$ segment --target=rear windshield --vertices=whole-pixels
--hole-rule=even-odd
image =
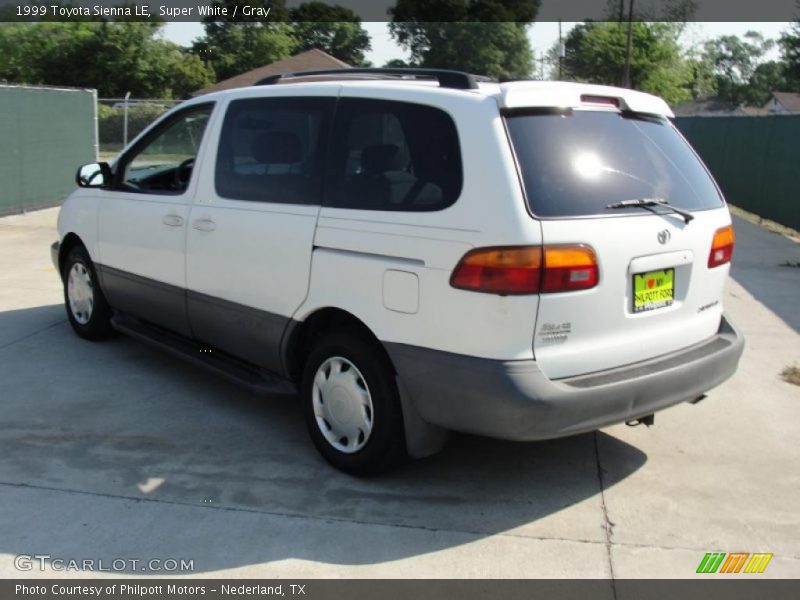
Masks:
[[[607,205],[624,200],[660,198],[679,208],[698,210],[722,207],[722,200],[710,176],[688,145],[666,119],[635,116],[609,111],[573,111],[565,113],[520,114],[507,116],[506,121],[519,164],[530,210],[533,214],[543,217],[565,217],[632,212],[642,213],[642,208],[608,209]]]

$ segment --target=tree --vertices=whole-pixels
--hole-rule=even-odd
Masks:
[[[188,96],[193,92],[210,84],[214,81],[214,71],[201,58],[176,44],[162,40],[158,40],[158,44],[152,49],[153,60],[156,67],[151,72],[152,81],[160,87],[161,92],[154,91],[152,95],[156,97],[168,97],[183,98]]]
[[[385,68],[408,68],[414,66],[402,59],[395,58],[388,61],[382,66]]]
[[[522,78],[530,76],[532,69],[532,52],[526,34],[528,26],[538,12],[539,0],[491,0],[481,1],[459,0],[399,0],[391,11],[392,21],[389,26],[392,37],[405,49],[411,52],[410,62],[416,66],[457,69],[502,78]]]
[[[297,51],[318,48],[343,61],[355,66],[369,66],[364,53],[372,49],[369,35],[363,28],[359,17],[352,11],[337,5],[331,5],[317,1],[303,3],[289,11],[289,17],[293,24],[292,33],[295,39]]]
[[[785,64],[777,61],[769,61],[758,65],[749,79],[748,84],[745,91],[744,98],[747,104],[762,106],[769,100],[773,91],[784,91],[790,88],[787,83]]]
[[[212,72],[196,57],[191,56],[178,46],[157,37],[162,24],[151,22],[71,22],[3,24],[0,28],[0,77],[16,83],[59,85],[96,88],[100,96],[119,97],[130,91],[134,97],[182,97],[212,81]]]
[[[632,88],[659,95],[672,104],[691,98],[692,69],[683,58],[678,40],[682,27],[682,23],[666,22],[633,22],[632,30],[631,84]],[[627,44],[627,24],[589,21],[577,25],[570,31],[565,42],[566,53],[563,64],[565,78],[574,80],[607,85],[620,85]]]
[[[785,90],[790,91],[800,92],[800,17],[794,21],[788,30],[782,33],[779,43],[780,43],[782,59],[784,64]]]
[[[703,59],[701,54],[693,47],[688,52],[685,58],[685,63],[688,75],[688,83],[687,88],[692,99],[696,99],[700,97],[706,97],[717,94],[716,80],[711,66]]]
[[[737,36],[727,35],[707,41],[704,45],[703,59],[709,64],[715,76],[718,95],[722,98],[735,104],[739,104],[753,100],[751,93],[751,80],[764,56],[774,45],[774,41],[764,39],[762,35],[754,31],[748,31],[743,38]],[[763,68],[759,76],[760,84],[763,85],[766,72]],[[771,67],[773,77],[775,68]]]
[[[253,69],[291,56],[297,50],[297,42],[288,23],[278,21],[287,19],[288,15],[283,0],[217,0],[211,6],[228,8],[228,16],[209,16],[204,19],[205,36],[193,45],[192,52],[200,57],[213,68],[218,80],[226,79]],[[270,8],[270,22],[242,22],[233,20],[233,8],[238,7],[237,15],[241,15],[244,5],[252,7]]]

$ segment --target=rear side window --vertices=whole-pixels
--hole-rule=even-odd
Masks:
[[[221,197],[242,200],[302,204],[319,204],[321,199],[323,148],[334,100],[330,98],[258,98],[232,101],[228,108],[220,137],[215,176],[215,189]]]
[[[460,148],[455,125],[451,117],[440,109],[411,103],[361,99],[342,99],[338,105],[328,169],[325,204],[333,207],[388,211],[437,211],[452,205],[460,194],[463,180]]]
[[[517,157],[531,213],[541,217],[565,217],[634,212],[641,214],[641,209],[610,210],[605,206],[622,200],[660,198],[679,208],[698,210],[722,207],[722,200],[712,179],[691,149],[666,119],[634,116],[608,111],[574,111],[565,114],[546,113],[506,116],[507,126]]]

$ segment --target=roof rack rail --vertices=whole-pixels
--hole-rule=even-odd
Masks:
[[[490,78],[452,70],[421,68],[340,68],[334,69],[311,70],[281,73],[269,76],[258,81],[255,85],[270,85],[286,79],[305,77],[337,75],[345,76],[358,75],[370,75],[382,78],[381,76],[391,76],[399,78],[411,76],[436,79],[441,87],[456,89],[478,89],[478,81],[492,81]]]

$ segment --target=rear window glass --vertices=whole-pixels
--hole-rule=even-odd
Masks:
[[[642,209],[630,208],[619,210],[606,209],[607,205],[623,200],[661,198],[679,208],[699,210],[721,207],[722,200],[711,178],[691,149],[666,119],[632,116],[610,111],[573,111],[568,113],[517,114],[506,118],[509,133],[517,156],[530,209],[533,214],[543,217],[564,217],[631,212],[641,213]]]

